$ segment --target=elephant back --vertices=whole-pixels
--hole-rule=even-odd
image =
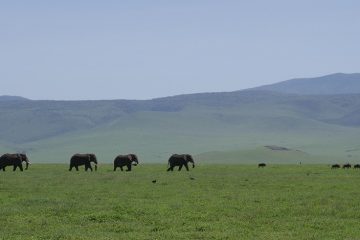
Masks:
[[[114,158],[114,162],[125,161],[130,161],[132,160],[132,156],[129,154],[125,155],[117,155],[115,159]]]

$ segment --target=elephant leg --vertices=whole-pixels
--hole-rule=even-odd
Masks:
[[[70,164],[69,171],[72,171],[73,166],[71,165]]]
[[[91,165],[85,165],[85,170],[86,172],[89,168],[92,172],[92,168]]]
[[[187,171],[189,171],[189,169],[188,164],[186,164],[184,165]]]
[[[123,171],[123,167],[121,165],[120,167],[121,171]]]
[[[117,166],[115,164],[114,167],[114,171],[116,171]]]
[[[130,165],[132,164],[128,164],[127,167],[127,171],[131,171],[132,166]]]
[[[182,163],[179,167],[178,171],[182,171],[181,170],[183,166]]]
[[[20,171],[23,171],[23,169],[22,165],[17,166],[19,167]]]
[[[80,171],[79,170],[78,166],[75,166],[76,171]]]
[[[13,171],[16,171],[17,165],[14,165],[13,167]]]

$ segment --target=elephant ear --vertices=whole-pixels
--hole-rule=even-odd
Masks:
[[[185,153],[184,158],[187,163],[188,162],[187,155]]]
[[[128,154],[128,158],[131,162],[132,161],[132,157],[131,154]]]

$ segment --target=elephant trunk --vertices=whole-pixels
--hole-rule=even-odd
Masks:
[[[97,165],[96,163],[94,167],[95,171],[97,171]]]
[[[194,169],[195,167],[195,163],[193,161],[192,165]]]
[[[30,164],[27,160],[25,170],[28,170],[29,164]]]

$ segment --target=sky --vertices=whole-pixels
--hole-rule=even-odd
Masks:
[[[60,1],[50,0],[38,1],[0,0],[0,95],[15,95],[35,99],[69,100],[126,99],[148,99],[187,93],[233,91],[300,77],[315,77],[339,72],[348,73],[360,72],[360,1],[350,0],[292,0],[262,0],[235,1],[225,0],[138,0],[120,1],[64,0]]]

